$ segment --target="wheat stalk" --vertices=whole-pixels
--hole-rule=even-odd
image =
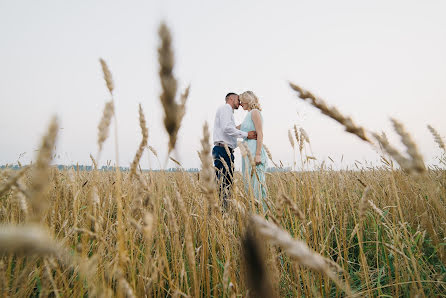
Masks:
[[[9,292],[9,287],[8,282],[6,278],[6,273],[7,269],[3,260],[0,260],[0,295],[3,297],[7,297],[7,293]]]
[[[50,281],[51,284],[53,288],[53,292],[56,298],[59,298],[60,296],[57,289],[57,286],[52,275],[52,270],[50,266],[48,261],[45,258],[44,260],[44,266],[46,270],[45,269],[45,273],[47,277]]]
[[[185,205],[184,201],[179,192],[177,190],[176,195],[179,206],[184,219],[184,225],[185,241],[186,253],[190,268],[192,268],[193,286],[194,284],[192,295],[195,296],[199,293],[199,289],[196,271],[195,250],[192,232],[191,230],[189,217],[188,210]]]

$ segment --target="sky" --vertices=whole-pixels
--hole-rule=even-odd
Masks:
[[[269,147],[276,162],[292,165],[294,158],[287,131],[296,125],[307,130],[311,144],[311,155],[317,158],[318,163],[332,159],[337,167],[351,166],[354,161],[378,162],[380,152],[344,130],[341,126],[298,98],[287,83],[291,81],[312,92],[370,131],[386,132],[391,143],[404,151],[399,138],[392,128],[390,116],[402,122],[417,144],[427,163],[434,164],[441,153],[426,127],[430,123],[443,137],[446,133],[446,17],[446,1],[273,1],[112,1],[80,0],[76,1],[22,0],[12,1],[0,0],[0,164],[28,163],[35,159],[40,142],[53,115],[58,116],[60,127],[54,164],[91,164],[89,154],[97,155],[97,128],[105,102],[110,100],[102,75],[99,58],[107,60],[114,79],[120,166],[129,166],[142,139],[138,119],[138,103],[142,104],[149,130],[149,144],[158,151],[159,161],[146,151],[141,160],[142,169],[175,166],[172,162],[165,164],[168,139],[162,124],[163,113],[159,98],[161,91],[158,75],[157,49],[159,45],[158,26],[163,20],[172,32],[175,61],[174,71],[180,91],[190,84],[191,90],[180,131],[176,151],[172,154],[185,168],[200,167],[198,155],[203,124],[207,121],[212,131],[215,112],[224,102],[225,93],[251,90],[259,97],[264,121],[264,143]],[[110,133],[99,163],[115,162],[114,134]],[[233,114],[238,125],[246,113],[241,108]],[[236,165],[240,165],[240,153],[236,149]]]

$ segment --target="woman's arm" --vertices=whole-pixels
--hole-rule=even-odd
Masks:
[[[236,126],[236,129],[240,130],[241,125],[237,125],[239,126]]]
[[[257,144],[256,148],[255,161],[257,165],[261,163],[261,151],[263,144],[263,130],[261,118],[260,113],[258,110],[253,110],[251,114],[252,119],[257,133]]]

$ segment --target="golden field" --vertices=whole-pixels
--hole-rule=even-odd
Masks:
[[[289,254],[295,244],[274,238],[277,234],[257,236],[267,241],[257,242],[261,257],[260,266],[247,262],[242,243],[251,213],[256,213],[256,203],[243,189],[241,177],[237,174],[233,202],[226,213],[219,212],[200,189],[198,175],[185,172],[152,172],[141,175],[148,183],[144,190],[136,180],[130,181],[128,173],[62,171],[51,169],[47,198],[49,207],[42,216],[42,224],[30,224],[30,211],[22,194],[17,187],[1,196],[2,250],[11,254],[1,256],[1,296],[138,296],[144,297],[185,296],[245,297],[248,293],[249,275],[262,266],[265,274],[257,278],[268,285],[276,296],[345,296],[345,291],[361,296],[411,296],[415,295],[440,296],[445,294],[445,267],[444,232],[445,228],[444,171],[430,171],[423,177],[412,178],[403,172],[380,169],[364,171],[335,171],[323,170],[305,173],[269,173],[267,182],[273,211],[269,218],[293,237],[306,243],[317,254],[327,259],[327,268],[314,268]],[[31,178],[25,174],[18,184],[25,188]],[[337,285],[324,270],[331,271],[337,280]],[[115,196],[118,187],[122,187],[120,200]],[[366,184],[370,191],[361,201]],[[8,237],[7,229],[15,232]]]

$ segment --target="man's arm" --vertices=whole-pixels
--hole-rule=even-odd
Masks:
[[[223,127],[224,133],[229,134],[227,135],[239,138],[246,138],[248,137],[248,133],[240,130],[236,128],[235,123],[233,117],[232,110],[229,106],[228,108],[223,110],[221,114],[221,122]]]

